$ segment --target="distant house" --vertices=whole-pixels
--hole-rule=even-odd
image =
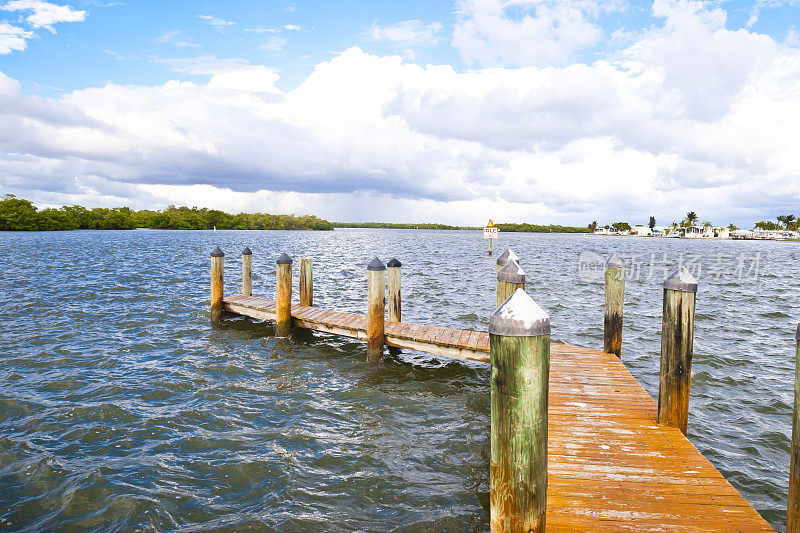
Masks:
[[[595,229],[594,234],[599,235],[615,235],[618,233],[612,228],[605,228],[599,227]]]

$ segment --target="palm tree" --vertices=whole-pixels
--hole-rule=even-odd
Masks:
[[[656,223],[656,220],[654,216],[650,216],[649,223],[649,227],[651,230],[655,227]]]
[[[597,221],[592,221],[588,226],[588,228],[592,233],[597,229],[598,225]]]
[[[698,219],[699,218],[696,212],[692,211],[686,213],[686,221],[688,226],[692,226]]]
[[[778,215],[777,220],[781,222],[787,230],[792,226],[794,221],[795,221],[795,216],[790,214],[790,215],[779,216]]]

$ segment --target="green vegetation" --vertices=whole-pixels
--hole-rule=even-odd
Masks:
[[[338,222],[333,222],[332,226],[336,228],[377,228],[400,229],[421,229],[444,230],[479,230],[483,227],[455,226],[441,224],[423,223],[389,223],[367,222],[352,223]],[[539,225],[524,223],[497,223],[493,225],[503,232],[568,233],[585,233],[590,231],[585,227],[575,227],[555,225]]]
[[[649,219],[648,226],[652,231],[656,224],[656,220],[654,216],[650,216]]]
[[[543,233],[589,233],[589,227],[578,227],[555,225],[539,225],[524,223],[496,223],[495,226],[499,228],[501,232],[520,232]]]
[[[390,223],[368,222],[333,222],[332,225],[335,228],[373,228],[396,229],[417,229],[440,230],[462,230],[469,229],[474,230],[483,228],[477,227],[467,227],[428,223],[409,224],[405,223]]]
[[[59,209],[49,209],[38,210],[30,201],[8,194],[0,202],[0,231],[38,231],[92,229],[133,229],[137,228],[168,229],[236,229],[271,230],[285,229],[292,230],[332,230],[333,226],[328,221],[312,216],[274,215],[262,213],[249,214],[243,213],[234,215],[216,210],[169,206],[166,210],[160,211],[145,210],[135,211],[127,207],[89,209],[79,206],[65,206]]]
[[[611,225],[614,230],[619,231],[629,231],[631,228],[630,224],[626,222],[616,222]]]

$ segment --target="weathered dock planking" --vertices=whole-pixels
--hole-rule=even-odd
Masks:
[[[597,350],[551,343],[549,379],[547,487],[547,531],[734,531],[753,532],[773,530],[708,461],[696,450],[678,428],[657,424],[657,406],[617,356]],[[385,322],[385,341],[387,345],[467,360],[489,362],[489,333],[399,322]],[[367,337],[365,316],[306,306],[291,306],[292,326],[363,340]],[[262,320],[276,320],[275,301],[238,294],[223,297],[223,305],[226,312]]]

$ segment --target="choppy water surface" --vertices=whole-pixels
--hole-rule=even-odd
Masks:
[[[0,279],[0,530],[259,529],[289,531],[483,531],[488,529],[489,396],[487,367],[408,352],[375,365],[364,363],[365,345],[317,333],[296,332],[291,339],[274,339],[271,325],[240,318],[212,328],[208,321],[209,251],[218,243],[225,252],[226,293],[239,289],[240,250],[248,244],[254,251],[255,295],[274,294],[274,260],[281,251],[314,258],[316,305],[363,313],[367,264],[374,255],[402,260],[405,320],[470,329],[485,329],[494,301],[494,265],[478,232],[339,230],[332,232],[85,232],[0,234],[5,269]],[[529,293],[550,313],[555,341],[602,348],[602,284],[578,277],[579,255],[589,249],[605,255],[616,249],[630,261],[622,359],[653,397],[657,393],[662,267],[702,253],[689,427],[690,439],[776,529],[784,529],[790,440],[795,326],[799,316],[798,243],[672,240],[504,233],[494,249],[512,244],[529,276]],[[706,273],[721,273],[719,258],[726,258],[728,275],[716,278]],[[759,258],[758,273],[751,272],[754,256]]]

